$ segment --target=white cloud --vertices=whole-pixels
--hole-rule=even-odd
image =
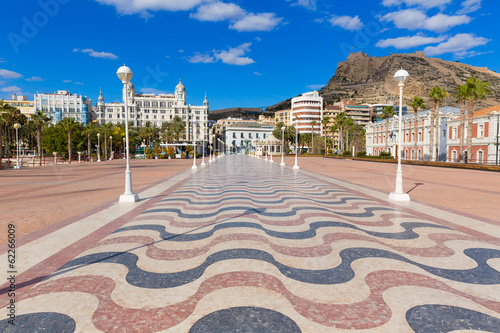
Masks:
[[[469,51],[473,48],[487,44],[490,40],[483,37],[477,37],[473,34],[457,34],[446,41],[436,46],[429,46],[424,49],[424,53],[425,53],[429,56],[434,56],[443,54],[447,53],[451,53],[458,57],[469,57],[473,55],[478,55],[473,51]]]
[[[92,49],[84,49],[79,52],[85,53],[90,55],[89,56],[97,58],[110,59],[112,59],[113,60],[118,58],[118,56],[108,52],[99,52]],[[76,48],[72,51],[75,52]]]
[[[179,53],[183,53],[186,52],[182,49],[179,49],[178,51]]]
[[[212,63],[216,61],[214,57],[208,54],[204,54],[196,53],[192,56],[188,57],[188,62],[193,63]]]
[[[63,83],[68,83],[72,82],[72,80],[63,80]]]
[[[387,7],[394,6],[399,6],[404,4],[410,7],[413,6],[419,6],[428,9],[430,8],[441,7],[445,6],[451,3],[454,0],[382,0],[382,4]]]
[[[250,50],[251,43],[245,43],[241,45],[234,48],[230,48],[227,50],[214,50],[205,54],[196,53],[192,56],[187,58],[188,62],[195,63],[214,63],[220,60],[225,64],[242,66],[251,64],[256,62],[254,60],[246,56],[246,55]]]
[[[162,94],[169,94],[168,91],[164,90],[161,90],[153,88],[141,88],[140,91],[141,93],[148,94],[153,94],[157,95]]]
[[[246,53],[250,51],[251,43],[245,43],[241,45],[234,48],[230,48],[230,49],[226,51],[224,50],[215,52],[215,58],[222,61],[223,63],[233,65],[237,65],[242,66],[251,64],[256,62],[254,60],[248,57],[245,57]]]
[[[95,0],[99,3],[114,6],[119,14],[135,14],[139,13],[143,15],[149,16],[148,11],[158,11],[162,10],[169,11],[185,11],[190,10],[203,3],[205,0]]]
[[[364,25],[359,18],[359,16],[352,17],[348,16],[333,16],[329,21],[332,25],[333,26],[337,26],[350,31],[358,30],[363,29]]]
[[[258,72],[253,72],[254,75],[258,76],[262,76],[262,74]]]
[[[310,10],[316,10],[317,6],[316,5],[316,0],[298,0],[292,2],[291,6],[301,6]],[[289,2],[292,0],[286,0]]]
[[[319,90],[324,87],[325,87],[325,84],[311,84],[313,85],[309,85],[305,87],[309,89],[310,90]]]
[[[471,20],[471,18],[465,15],[459,15],[451,16],[439,13],[429,18],[423,11],[416,9],[406,9],[400,11],[389,13],[380,18],[382,21],[393,22],[396,27],[400,29],[405,29],[412,30],[423,29],[440,33],[446,31],[455,26],[464,24],[468,24]]]
[[[0,85],[5,85],[6,82],[4,81],[0,81]]]
[[[245,11],[239,6],[235,4],[216,1],[211,3],[205,4],[197,8],[196,12],[190,14],[190,17],[196,19],[200,21],[205,21],[216,22],[245,16]]]
[[[3,59],[5,58],[0,58],[0,63],[4,63],[8,61],[9,60]]]
[[[407,49],[429,44],[434,44],[439,43],[443,41],[447,38],[446,36],[434,37],[428,37],[418,35],[414,36],[410,36],[381,40],[377,42],[376,47],[384,48],[391,47],[391,46],[397,49]]]
[[[0,69],[0,77],[10,79],[16,79],[22,77],[22,75],[18,73],[8,70],[4,69]]]
[[[466,15],[450,16],[438,13],[438,14],[427,19],[424,24],[424,29],[437,32],[442,32],[450,30],[452,27],[464,24],[468,24],[472,19]]]
[[[466,14],[474,12],[480,9],[482,0],[466,0],[461,3],[462,9],[457,12],[457,14]]]
[[[37,76],[32,76],[31,78],[27,78],[26,81],[43,81],[43,79],[41,77]]]
[[[269,31],[275,28],[282,20],[282,18],[278,18],[274,13],[259,13],[257,14],[253,13],[249,13],[242,18],[232,23],[228,28],[236,30],[240,32],[265,31]]]
[[[10,86],[2,88],[1,87],[0,91],[10,93],[21,93],[22,91],[22,89],[16,86]]]

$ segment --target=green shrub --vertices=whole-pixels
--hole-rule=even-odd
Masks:
[[[391,153],[383,151],[378,155],[381,157],[392,157]]]
[[[360,158],[366,158],[367,156],[367,155],[366,151],[360,151],[362,152],[358,152],[356,156]]]
[[[350,151],[346,151],[344,152],[343,152],[342,156],[345,157],[351,157],[352,156]]]

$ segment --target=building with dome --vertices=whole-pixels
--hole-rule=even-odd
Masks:
[[[175,89],[175,94],[158,94],[160,95],[142,93],[136,94],[135,88],[133,84],[129,82],[128,89],[128,94],[129,120],[135,126],[143,126],[148,122],[155,127],[161,127],[162,123],[171,121],[175,116],[179,116],[186,123],[186,135],[185,140],[191,141],[193,138],[193,120],[197,121],[194,126],[195,137],[196,141],[202,141],[202,128],[208,128],[208,119],[209,103],[206,95],[202,106],[197,106],[190,105],[186,103],[187,97],[186,89],[180,80]],[[125,122],[124,102],[118,103],[105,103],[101,90],[98,99],[96,112],[98,116],[97,121],[100,123],[108,123],[117,124]],[[125,97],[125,88],[123,92],[123,97]]]

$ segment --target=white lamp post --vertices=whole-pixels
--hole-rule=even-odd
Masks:
[[[282,129],[282,152],[281,156],[282,155],[280,166],[285,166],[284,159],[284,138],[285,126],[282,126],[281,131]]]
[[[402,139],[402,98],[404,83],[406,79],[409,75],[407,71],[401,69],[395,73],[394,78],[398,84],[400,92],[399,109],[399,123],[398,146],[398,167],[396,175],[396,184],[395,191],[389,194],[389,199],[397,201],[410,201],[410,198],[408,194],[403,192],[403,181],[401,165]]]
[[[205,138],[206,129],[204,126],[202,129],[203,133],[202,138],[202,161],[201,166],[205,166],[205,142],[204,144]]]
[[[125,152],[125,136],[123,139],[123,159],[127,158],[124,156],[126,155]]]
[[[80,151],[77,152],[78,156],[78,163],[81,163],[81,156],[82,152]]]
[[[269,149],[270,157],[270,161],[271,163],[275,162],[273,160],[273,155],[271,151],[271,147],[275,146],[274,145],[274,142],[269,141]]]
[[[18,131],[21,126],[19,123],[15,123],[14,126],[14,127],[16,131],[16,140],[17,150],[16,163],[16,167],[15,165],[14,169],[21,169],[22,167],[20,163],[19,156],[20,152],[20,148],[18,135]]]
[[[138,194],[132,192],[132,180],[130,167],[129,156],[129,140],[128,117],[128,86],[133,74],[130,68],[123,66],[118,69],[117,74],[118,77],[122,82],[124,86],[125,98],[124,102],[125,110],[125,116],[126,146],[126,160],[125,183],[125,192],[120,197],[119,202],[135,202],[139,200]]]
[[[193,141],[193,164],[192,168],[193,170],[197,169],[196,162],[196,148],[195,131],[195,127],[197,122],[195,119],[192,121],[193,127],[192,131]]]
[[[296,133],[295,148],[295,164],[293,167],[293,169],[297,170],[299,169],[298,162],[298,117],[296,117],[295,129]]]
[[[110,158],[108,159],[112,160],[113,159],[112,144],[112,136],[110,136]]]
[[[97,152],[98,156],[96,157],[98,157],[97,162],[101,162],[100,155],[100,133],[97,134],[98,139],[98,143],[96,149],[97,147]]]

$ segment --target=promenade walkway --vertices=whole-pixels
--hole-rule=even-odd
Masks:
[[[472,213],[444,205],[431,196],[431,204],[422,199],[406,203],[389,202],[387,193],[379,192],[380,182],[365,180],[358,174],[347,181],[336,179],[345,171],[335,169],[332,161],[324,160],[317,164],[304,158],[304,169],[297,171],[248,156],[225,156],[194,172],[184,163],[161,181],[141,185],[140,202],[122,205],[113,200],[68,219],[49,224],[23,236],[16,258],[15,328],[5,319],[0,321],[1,332],[366,332],[443,332],[467,330],[500,332],[500,223],[489,212],[476,218]],[[3,284],[0,303],[4,310],[12,298],[7,293],[10,284]],[[7,268],[7,246],[0,249],[0,262]],[[99,178],[99,185],[113,184],[114,175]],[[441,197],[453,194],[453,189],[441,188]],[[89,198],[100,191],[89,189]]]

